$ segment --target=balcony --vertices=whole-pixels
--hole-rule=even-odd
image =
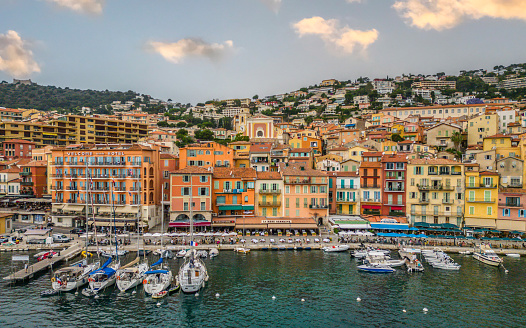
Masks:
[[[417,188],[422,191],[435,190],[448,190],[452,191],[455,190],[455,187],[450,185],[444,185],[440,184],[432,185],[423,185],[417,184]]]
[[[281,202],[280,200],[272,201],[265,201],[259,200],[258,202],[259,206],[270,207],[277,207],[281,206]]]
[[[363,184],[362,183],[361,188],[380,188],[380,185],[374,184]]]
[[[285,183],[292,184],[310,184],[310,179],[308,178],[304,178],[306,179],[297,179],[286,181],[285,182]]]
[[[387,180],[405,180],[405,177],[403,176],[396,176],[386,175],[385,178]]]
[[[264,158],[266,159],[251,159],[250,162],[252,164],[267,164],[269,163],[268,158]]]
[[[430,200],[429,198],[423,199],[424,198],[419,198],[418,201],[418,203],[423,204],[427,204],[431,201]]]
[[[280,194],[281,192],[281,190],[279,189],[260,189],[259,192],[259,194]]]
[[[31,176],[32,174],[32,172],[28,171],[21,171],[20,174],[20,176]]]
[[[77,187],[68,186],[67,189],[68,190],[74,191],[78,191],[80,189]]]
[[[381,200],[379,199],[364,199],[360,202],[365,203],[381,203]]]
[[[309,205],[309,208],[312,209],[328,209],[328,205],[311,205],[313,204]]]
[[[391,216],[405,216],[405,212],[397,211],[390,211],[388,215]]]
[[[453,171],[452,170],[451,175],[460,175],[463,173],[459,171]]]
[[[342,185],[337,185],[337,189],[345,189],[356,190],[360,188],[356,185],[348,185],[340,186]]]
[[[497,185],[495,184],[472,184],[468,183],[467,185],[466,183],[466,188],[497,188]]]
[[[364,209],[363,214],[366,215],[380,215],[380,210],[374,210],[368,209]]]
[[[475,203],[494,203],[495,201],[495,199],[493,198],[468,198],[467,197],[466,202]]]
[[[19,185],[24,186],[33,186],[33,182],[31,181],[23,181],[19,183],[21,184]]]
[[[404,188],[385,188],[384,191],[387,192],[405,192]]]
[[[445,204],[452,204],[454,203],[454,199],[442,199],[442,203]]]
[[[234,194],[238,194],[248,191],[245,189],[225,189],[215,192],[217,193]]]
[[[337,202],[351,203],[355,203],[358,201],[355,199],[339,198],[336,199]]]
[[[500,207],[522,207],[522,205],[520,203],[516,202],[499,202],[498,205]]]

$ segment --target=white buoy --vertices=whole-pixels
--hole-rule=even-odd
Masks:
[[[155,305],[160,306],[162,304],[159,302]]]
[[[305,298],[304,300],[302,297],[301,302],[305,302]]]
[[[275,299],[277,298],[274,296],[272,296],[273,301]]]
[[[508,271],[506,268],[505,273],[509,273],[509,269]]]
[[[358,302],[362,301],[361,300],[361,298],[359,297],[355,300]]]
[[[98,299],[99,297],[99,295],[95,295],[95,297],[93,298]]]
[[[132,294],[136,294],[136,293],[135,289],[133,292],[132,290]]]
[[[423,308],[423,312],[428,312],[428,309],[427,308]]]
[[[404,309],[401,311],[404,313],[408,312]]]
[[[221,294],[217,293],[215,295],[217,298],[221,296],[219,295]]]
[[[78,295],[78,291],[77,292],[76,290],[75,295]]]

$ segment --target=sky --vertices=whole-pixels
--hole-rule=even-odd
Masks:
[[[354,80],[362,76],[373,78],[394,77],[403,73],[430,74],[441,72],[456,74],[463,69],[491,69],[495,66],[526,62],[526,45],[522,36],[526,35],[526,0],[186,0],[0,0],[0,80],[10,81],[14,78],[30,78],[38,84],[84,89],[134,91],[165,100],[193,104],[213,99],[243,98],[284,93],[318,83],[324,79]]]

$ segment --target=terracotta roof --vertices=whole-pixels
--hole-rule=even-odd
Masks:
[[[30,167],[46,167],[47,165],[47,161],[43,161],[44,160],[40,161],[33,161],[21,166]]]
[[[357,177],[359,176],[359,172],[353,171],[355,172],[345,172],[339,171],[341,172],[330,172],[336,174],[332,174],[339,177]]]
[[[365,215],[364,214],[363,218],[370,222],[379,222],[383,219],[395,219],[399,222],[397,223],[407,223],[407,218],[403,217],[397,217],[383,216]]]
[[[195,166],[189,166],[185,168],[175,171],[174,174],[211,174],[212,172],[204,168]]]
[[[511,136],[507,135],[500,134],[496,134],[496,135],[485,137],[484,139],[502,138],[511,138]]]
[[[230,167],[216,167],[213,171],[213,178],[225,178],[248,179],[254,179],[257,177],[256,172],[253,168]]]
[[[433,158],[431,159],[413,159],[409,160],[408,164],[420,164],[439,165],[463,165],[463,163],[456,161],[448,159],[438,158]]]
[[[486,175],[495,176],[499,176],[499,174],[495,172],[485,171],[480,171],[479,175],[483,176],[481,175],[488,176]]]
[[[19,173],[21,170],[19,168],[13,167],[15,168],[11,168],[0,171],[0,173]]]
[[[370,151],[372,152],[366,152],[362,153],[362,157],[381,157],[383,155],[382,152],[376,152]]]
[[[31,144],[35,144],[34,142],[26,140],[20,139],[11,139],[3,141],[3,143],[18,143]]]
[[[280,171],[282,172],[283,176],[308,176],[306,177],[315,176],[326,176],[328,175],[324,172],[307,167],[306,163],[291,163],[287,166],[283,163],[279,163]]]
[[[381,162],[367,162],[363,161],[365,162],[361,162],[360,167],[369,168],[381,168]]]
[[[160,155],[160,159],[174,159],[177,157],[171,154],[161,153]]]
[[[395,155],[386,155],[382,156],[382,160],[381,161],[382,163],[391,162],[407,162],[407,158],[406,155],[399,155],[393,154]]]
[[[250,152],[256,152],[261,153],[270,152],[271,148],[272,148],[272,144],[268,143],[266,144],[254,144],[250,146]]]
[[[289,151],[292,153],[298,153],[311,152],[312,150],[312,148],[293,148]]]
[[[260,180],[281,180],[282,178],[280,173],[279,172],[271,171],[265,171],[263,172],[257,172],[257,179]]]
[[[346,151],[350,149],[346,147],[335,147],[327,150],[328,151]]]

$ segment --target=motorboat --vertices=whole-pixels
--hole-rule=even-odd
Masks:
[[[190,252],[190,257],[186,258],[178,273],[178,279],[181,289],[185,293],[195,293],[205,286],[206,281],[208,281],[208,273],[206,268],[204,264],[199,257],[195,256],[195,250],[192,249]]]
[[[158,249],[154,251],[154,255],[157,255],[163,258],[168,259],[173,259],[174,257],[174,255],[172,251],[168,249],[166,250]]]
[[[210,258],[211,258],[215,257],[219,255],[219,250],[216,248],[212,248],[211,250],[210,248],[209,254]]]
[[[328,247],[324,247],[323,250],[325,252],[343,252],[349,250],[350,246],[348,245],[335,245]]]
[[[399,267],[404,265],[405,263],[405,259],[395,260],[391,260],[386,254],[385,256],[385,252],[377,251],[369,251],[364,261],[365,263],[378,264],[384,265],[392,268],[395,267]]]
[[[145,278],[143,281],[143,285],[145,293],[153,295],[161,292],[167,289],[171,284],[173,279],[173,275],[171,271],[167,267],[163,267],[162,263],[165,259],[161,258],[151,266],[149,270],[145,272]],[[153,269],[157,266],[160,267],[157,269]]]
[[[196,252],[196,257],[205,258],[209,257],[208,256],[208,252],[205,250],[200,250]]]
[[[372,263],[365,263],[365,264],[357,266],[358,270],[373,273],[391,273],[395,271],[396,270],[384,264]]]
[[[412,259],[406,259],[406,263],[407,271],[410,272],[422,272],[424,271],[424,267],[422,263],[415,257]]]
[[[100,267],[100,262],[95,262],[88,265],[86,260],[81,261],[64,268],[62,268],[54,272],[51,280],[53,290],[62,292],[66,292],[76,290],[81,287],[88,283],[88,278],[89,274],[96,270]]]
[[[472,252],[468,250],[463,250],[465,251],[459,251],[459,254],[466,255],[471,255],[472,253]]]
[[[116,281],[118,289],[122,292],[125,292],[141,284],[149,267],[147,262],[143,262],[136,265],[141,259],[138,258],[127,265],[117,270],[117,281]]]
[[[251,251],[250,248],[237,247],[239,248],[235,248],[234,251],[237,252],[241,253],[245,253],[245,254],[250,252]]]
[[[53,251],[52,251],[45,252],[44,253],[37,257],[37,261],[39,262],[52,257],[58,254],[58,253]]]
[[[176,253],[176,257],[178,258],[182,258],[186,256],[187,252],[187,250],[183,249],[184,250],[180,250]]]
[[[120,257],[124,256],[129,253],[127,252],[129,251],[121,249],[119,250],[112,250],[114,251],[108,250],[104,250],[100,252],[100,255],[104,257]]]
[[[459,270],[461,266],[459,264],[449,261],[444,261],[442,262],[436,262],[432,264],[433,268],[448,270],[454,270],[458,271]]]
[[[478,248],[473,252],[473,257],[477,260],[485,264],[486,264],[493,266],[499,266],[502,264],[503,260],[493,251],[489,245],[482,244],[478,246]]]
[[[516,258],[520,258],[520,254],[516,253],[507,253],[506,256],[509,257]]]
[[[116,280],[116,271],[119,267],[119,262],[114,263],[111,267],[112,260],[111,256],[103,265],[101,268],[90,273],[88,278],[89,286],[82,290],[82,294],[86,296],[93,296],[105,289],[115,284]]]
[[[351,256],[355,257],[357,259],[363,259],[367,256],[368,252],[374,251],[383,253],[386,257],[387,256],[390,254],[390,251],[388,250],[375,249],[371,247],[367,247],[369,248],[360,249],[356,250],[351,253]]]

